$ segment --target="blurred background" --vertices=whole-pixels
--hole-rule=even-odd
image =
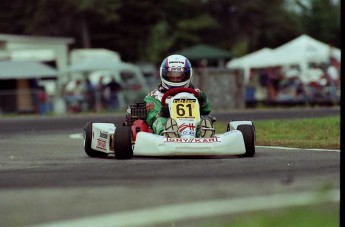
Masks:
[[[340,0],[274,0],[270,1],[258,0],[249,1],[229,0],[182,0],[168,1],[146,0],[141,1],[129,0],[2,0],[0,10],[0,115],[13,114],[71,114],[87,112],[111,112],[124,110],[128,104],[141,101],[148,92],[156,87],[159,82],[159,66],[163,59],[170,54],[182,54],[191,60],[194,69],[193,83],[208,94],[214,110],[223,110],[272,106],[317,105],[339,105],[340,97],[341,30],[340,25]]]

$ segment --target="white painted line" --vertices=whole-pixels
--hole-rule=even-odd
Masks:
[[[325,151],[340,152],[340,150],[332,149],[324,149],[308,148],[296,148],[288,147],[272,146],[256,146],[254,147],[266,148],[273,149],[277,149],[294,150],[300,150],[317,151]]]
[[[312,205],[327,202],[340,202],[340,190],[333,190],[326,192],[299,192],[287,194],[280,194],[243,198],[239,198],[216,200],[161,206],[138,210],[121,212],[77,219],[39,225],[36,227],[59,227],[72,226],[76,227],[111,226],[115,227],[119,226],[123,227],[128,226],[149,226],[203,217],[211,217],[213,216],[234,214],[244,212],[248,212],[264,210],[269,210],[295,206]]]
[[[72,139],[83,139],[83,134],[82,133],[78,133],[76,134],[71,134],[68,136]]]

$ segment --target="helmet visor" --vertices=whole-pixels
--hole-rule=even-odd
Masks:
[[[164,80],[171,82],[176,83],[184,82],[190,79],[190,70],[185,70],[185,68],[180,68],[181,67],[177,68],[166,68],[166,70],[163,70],[162,76]]]

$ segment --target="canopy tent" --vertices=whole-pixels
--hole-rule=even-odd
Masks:
[[[232,68],[248,68],[262,67],[269,66],[273,56],[272,51],[273,53],[273,50],[269,48],[263,48],[261,49],[256,51],[242,57],[234,59],[234,60],[228,62],[227,67]]]
[[[55,77],[58,75],[58,71],[51,67],[42,63],[29,61],[0,61],[0,80],[11,79],[18,79],[39,78],[46,78]]]
[[[117,70],[115,71],[122,70],[127,70],[125,69],[133,70],[133,68],[138,68],[131,64],[120,61],[116,61],[102,58],[95,58],[93,59],[88,59],[82,62],[77,63],[71,65],[64,70],[63,73],[87,72],[89,72],[103,70],[110,70],[108,71]]]
[[[298,65],[302,71],[308,69],[310,63],[314,62],[317,63],[328,63],[331,57],[335,57],[340,63],[341,59],[341,53],[340,49],[328,45],[306,35],[301,35],[295,39],[275,49],[274,50],[273,55],[275,60],[274,63],[276,65]]]
[[[270,51],[268,48],[264,48],[258,51],[249,54],[242,57],[233,59],[227,63],[227,68],[241,68],[245,70],[245,75],[247,79],[249,75],[249,70],[252,68],[263,68],[273,66],[279,66],[298,65],[302,71],[306,70],[309,66],[309,63],[315,62],[318,63],[328,63],[331,56],[335,57],[339,61],[341,61],[341,53],[340,49],[328,45],[306,35],[302,35],[294,39]]]
[[[214,47],[203,44],[198,44],[198,45],[175,52],[175,54],[180,54],[186,57],[191,61],[207,60],[208,61],[217,62],[218,67],[223,67],[225,66],[225,62],[232,58],[232,54],[230,52]]]
[[[242,68],[244,69],[245,81],[248,82],[249,78],[249,72],[250,68],[254,68],[267,67],[272,60],[272,54],[273,50],[269,48],[263,48],[259,50],[251,53],[242,57],[234,59],[234,60],[228,62],[227,65],[228,68]]]

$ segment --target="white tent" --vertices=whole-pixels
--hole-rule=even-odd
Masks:
[[[330,56],[333,56],[339,60],[337,61],[341,61],[341,50],[319,41],[306,35],[302,35],[285,44],[272,50],[268,48],[264,48],[258,51],[254,52],[242,57],[232,60],[227,63],[227,68],[241,68],[245,70],[245,75],[247,79],[249,75],[249,70],[252,68],[262,68],[272,66],[278,66],[299,65],[301,71],[306,70],[310,62],[323,63],[328,63]]]
[[[228,61],[227,67],[230,68],[243,68],[248,67],[252,68],[259,67],[265,67],[267,63],[269,67],[269,61],[267,61],[267,58],[271,59],[273,50],[270,48],[263,48],[259,50],[239,58],[237,58],[229,62]]]
[[[282,59],[282,63],[296,63],[301,60],[305,60],[309,62],[328,62],[330,57],[331,56],[336,57],[339,62],[341,59],[341,53],[340,49],[336,48],[324,43],[317,40],[307,35],[301,35],[295,39],[274,49],[275,55]]]
[[[308,68],[309,63],[313,62],[318,63],[328,63],[331,56],[337,58],[339,62],[341,59],[341,53],[340,49],[328,45],[306,35],[301,35],[295,39],[281,46],[276,48],[273,53],[275,58],[274,65],[299,65],[302,71]]]
[[[271,66],[271,62],[275,59],[271,58],[273,57],[273,50],[269,48],[263,48],[259,50],[251,53],[242,57],[234,59],[228,62],[227,65],[228,68],[240,68],[244,69],[245,81],[248,82],[249,76],[249,70],[252,68],[259,68]]]

